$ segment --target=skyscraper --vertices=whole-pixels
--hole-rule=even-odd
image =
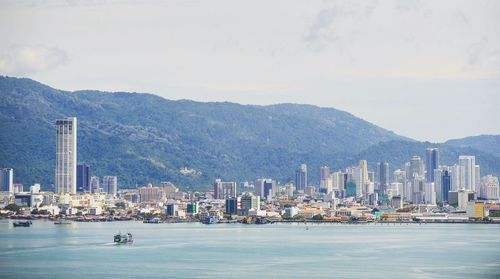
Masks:
[[[91,193],[99,193],[101,192],[100,188],[101,190],[100,184],[100,180],[98,176],[91,176]]]
[[[56,120],[56,159],[55,182],[55,188],[57,193],[76,193],[77,185],[76,181],[77,177],[77,117],[66,117],[62,119]]]
[[[465,190],[474,191],[476,190],[475,183],[476,183],[475,174],[476,173],[475,166],[476,166],[475,161],[475,156],[466,156],[462,155],[460,156],[459,157],[459,164],[462,168],[463,166],[464,176],[463,174],[464,180],[464,184],[463,186]]]
[[[322,166],[320,169],[320,192],[326,193],[327,191],[328,193],[328,180],[330,176],[330,171],[328,166]]]
[[[434,182],[435,179],[434,174],[434,170],[438,168],[439,166],[439,161],[440,157],[439,150],[438,148],[428,148],[426,151],[426,178],[427,182]]]
[[[448,194],[450,190],[451,192],[452,180],[451,174],[449,170],[443,170],[442,174],[441,174],[442,194],[442,201],[444,202],[448,202]]]
[[[379,162],[378,164],[377,162],[376,176],[377,190],[379,190],[384,191],[387,187],[389,184],[389,164],[386,162]]]
[[[215,199],[225,199],[229,197],[237,197],[236,182],[224,182],[220,179],[216,179],[214,185],[214,195]]]
[[[368,183],[369,179],[368,172],[368,165],[367,160],[361,160],[360,159],[359,164],[361,179],[361,183],[363,186],[363,188],[365,184]]]
[[[109,194],[116,195],[117,191],[117,176],[104,176],[103,179],[103,188],[105,192]]]
[[[307,166],[306,164],[302,164],[300,167],[300,169],[296,170],[295,177],[295,182],[296,190],[298,191],[300,190],[304,191],[307,186],[307,180],[308,182],[307,173]]]
[[[0,171],[0,191],[14,193],[13,180],[13,169],[11,168],[1,168]]]
[[[423,162],[419,156],[412,156],[410,160],[409,168],[409,172],[407,172],[407,178],[408,180],[412,180],[415,175],[422,176],[424,175],[424,166]]]
[[[89,193],[91,192],[90,183],[90,179],[91,175],[90,171],[90,167],[88,164],[84,163],[79,163],[77,166],[77,192],[84,192]]]

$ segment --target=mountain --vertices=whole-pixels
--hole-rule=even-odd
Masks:
[[[402,137],[342,111],[308,105],[284,104],[267,106],[245,105],[224,102],[220,103],[204,103],[185,100],[175,101],[165,99],[155,95],[140,93],[85,91],[70,92],[57,90],[32,80],[0,76],[0,119],[2,133],[0,133],[0,166],[15,168],[15,181],[28,185],[39,181],[46,188],[53,183],[55,160],[55,120],[67,116],[78,116],[78,161],[90,163],[94,176],[118,175],[120,188],[144,185],[149,182],[171,181],[186,189],[205,189],[218,177],[227,180],[253,180],[259,177],[271,177],[283,182],[293,180],[294,170],[302,163],[308,163],[311,182],[317,181],[320,165],[328,165],[333,169],[343,168],[364,157],[373,162],[386,158],[392,165],[399,166],[414,153],[424,153],[426,144]],[[487,153],[450,146],[454,156],[462,151],[481,155],[477,161],[494,174],[500,173],[500,159]]]
[[[463,147],[469,147],[489,153],[490,153],[500,158],[500,135],[480,135],[476,136],[467,137],[459,139],[454,139],[446,141],[445,144],[454,146]]]

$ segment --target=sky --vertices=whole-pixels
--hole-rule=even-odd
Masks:
[[[449,139],[482,134],[500,134],[500,1],[420,1],[416,0],[386,1],[233,1],[10,1],[0,0],[0,75],[31,78],[59,89],[68,90],[94,89],[106,91],[128,91],[153,93],[169,99],[189,99],[201,101],[226,101],[249,104],[301,103],[341,109],[401,135],[424,141],[441,142]]]

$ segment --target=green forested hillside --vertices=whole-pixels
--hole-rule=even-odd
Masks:
[[[304,162],[310,166],[310,179],[313,183],[317,179],[320,165],[329,164],[333,169],[344,167],[362,157],[372,161],[386,158],[392,165],[398,165],[408,158],[408,154],[425,152],[425,144],[401,137],[343,111],[306,105],[284,104],[267,106],[242,105],[231,103],[206,103],[183,100],[173,101],[149,94],[88,91],[67,92],[54,89],[29,79],[0,77],[0,121],[1,125],[0,144],[0,167],[14,167],[16,181],[29,185],[38,181],[45,187],[52,185],[55,162],[55,140],[54,123],[56,119],[66,116],[78,116],[78,160],[90,163],[94,175],[118,175],[120,187],[131,187],[168,180],[186,188],[197,189],[206,188],[217,177],[229,180],[251,180],[265,176],[285,182],[292,179],[295,167]],[[499,174],[500,159],[483,152],[478,152],[480,163],[489,164],[484,168]],[[463,149],[447,146],[453,156]],[[180,172],[185,167],[193,172]]]

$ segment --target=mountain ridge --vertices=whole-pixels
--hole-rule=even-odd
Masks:
[[[171,100],[149,93],[107,92],[89,90],[69,91],[58,90],[30,79],[0,77],[0,93],[4,96],[0,102],[0,118],[2,129],[10,132],[0,134],[0,148],[10,151],[0,155],[0,166],[14,167],[16,180],[28,184],[40,182],[45,186],[52,183],[55,163],[55,143],[54,120],[66,116],[77,116],[79,123],[78,148],[79,160],[90,163],[96,176],[118,175],[120,187],[130,187],[167,180],[189,189],[207,188],[217,176],[227,180],[251,180],[261,177],[271,177],[283,182],[292,181],[295,168],[304,161],[309,165],[311,182],[317,180],[320,165],[330,165],[332,169],[343,168],[359,159],[361,155],[375,159],[369,155],[387,149],[381,154],[392,153],[388,149],[400,146],[423,146],[420,142],[401,136],[340,110],[300,104],[248,105],[226,102],[200,102],[189,100]],[[493,169],[493,173],[498,173],[500,162],[483,152],[473,150],[495,167],[486,166],[485,170]],[[401,156],[396,154],[388,159],[393,166],[400,165]],[[194,175],[185,175],[179,171],[185,167],[194,170]]]

